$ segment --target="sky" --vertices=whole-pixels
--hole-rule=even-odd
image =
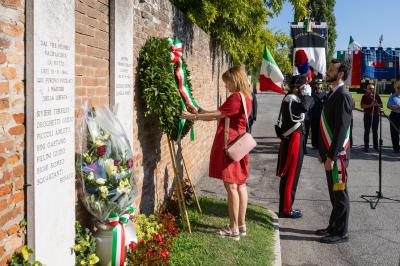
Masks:
[[[336,0],[335,10],[337,38],[336,43],[336,50],[343,50],[347,49],[350,35],[352,35],[355,41],[362,46],[371,47],[376,47],[379,43],[379,38],[383,33],[383,47],[390,47],[395,48],[400,47],[400,34],[399,30],[400,22],[400,0]],[[285,32],[289,34],[290,30],[289,22],[293,22],[293,10],[291,5],[286,0],[286,2],[280,14],[268,22],[267,27]]]

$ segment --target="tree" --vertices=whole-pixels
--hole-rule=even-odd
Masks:
[[[292,72],[291,52],[292,42],[291,38],[288,34],[279,31],[275,33],[268,29],[264,29],[260,37],[260,47],[264,48],[265,45],[267,45],[272,55],[283,74]],[[248,70],[253,76],[257,76],[260,71],[264,49],[258,50],[254,60],[255,64],[251,66],[248,66]]]
[[[311,11],[310,15],[311,15],[313,21],[323,22],[327,22],[328,26],[328,37],[327,44],[328,42],[327,56],[327,60],[333,59],[333,54],[335,50],[335,44],[337,36],[336,29],[336,19],[334,15],[334,9],[336,0],[323,0],[325,1],[317,0],[309,0],[307,7]]]
[[[185,13],[190,20],[199,26],[221,45],[231,54],[235,64],[245,64],[250,69],[256,69],[262,60],[262,53],[265,44],[269,45],[273,55],[283,59],[286,52],[276,52],[276,45],[277,41],[275,37],[280,36],[282,42],[282,32],[276,35],[270,30],[264,28],[267,22],[267,18],[275,15],[281,10],[284,0],[201,0],[171,0],[172,3]],[[306,14],[308,0],[290,0],[300,19]],[[280,62],[278,58],[277,63],[286,68],[287,61]]]
[[[292,5],[295,11],[295,21],[298,21],[304,18],[307,14],[308,10],[307,11],[308,5],[307,7],[309,0],[289,0],[289,1]],[[282,8],[285,1],[286,0],[264,0],[265,5],[273,10],[273,14],[279,14]]]

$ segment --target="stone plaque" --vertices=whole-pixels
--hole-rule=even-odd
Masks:
[[[110,63],[111,67],[110,71],[111,103],[116,109],[116,114],[127,134],[129,140],[132,148],[133,136],[133,131],[132,127],[133,117],[133,1],[131,0],[111,0],[111,30],[111,54]]]
[[[74,116],[75,106],[75,6],[74,0],[58,0],[54,1],[38,0],[29,0],[27,4],[27,142],[28,206],[28,245],[33,248],[36,259],[47,265],[75,265],[74,256],[71,248],[74,244],[75,232],[74,228],[75,216],[75,120]]]

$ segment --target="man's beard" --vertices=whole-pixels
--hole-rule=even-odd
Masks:
[[[338,80],[339,79],[338,74],[334,74],[336,75],[332,78],[331,79],[327,79],[329,78],[328,75],[326,81],[329,82],[333,82]]]

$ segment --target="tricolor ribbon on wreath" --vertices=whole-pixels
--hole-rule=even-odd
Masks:
[[[345,166],[343,161],[347,158],[346,149],[348,148],[349,142],[350,130],[350,126],[346,133],[346,137],[342,149],[339,153],[339,158],[341,170],[341,178],[339,178],[339,171],[337,161],[335,161],[333,167],[332,171],[333,185],[333,191],[338,191],[346,189],[346,185],[347,179]],[[322,138],[326,151],[329,151],[332,141],[333,135],[331,130],[327,122],[324,110],[323,110],[321,115],[320,126]]]
[[[112,259],[111,266],[123,266],[125,258],[125,226],[129,221],[133,221],[135,218],[135,211],[133,207],[129,207],[120,215],[117,213],[110,213],[108,220],[108,224],[113,227],[112,238]]]
[[[177,39],[174,41],[170,38],[165,38],[166,41],[170,48],[170,52],[171,62],[173,64],[177,63],[177,67],[175,71],[175,75],[178,81],[178,87],[181,97],[181,103],[184,111],[188,110],[193,113],[198,113],[199,107],[194,99],[187,83],[188,76],[186,66],[182,59],[182,42]],[[186,121],[185,119],[180,119],[178,127],[178,139],[179,141],[182,131],[182,130]],[[191,133],[191,140],[194,140],[194,130],[192,126]]]

